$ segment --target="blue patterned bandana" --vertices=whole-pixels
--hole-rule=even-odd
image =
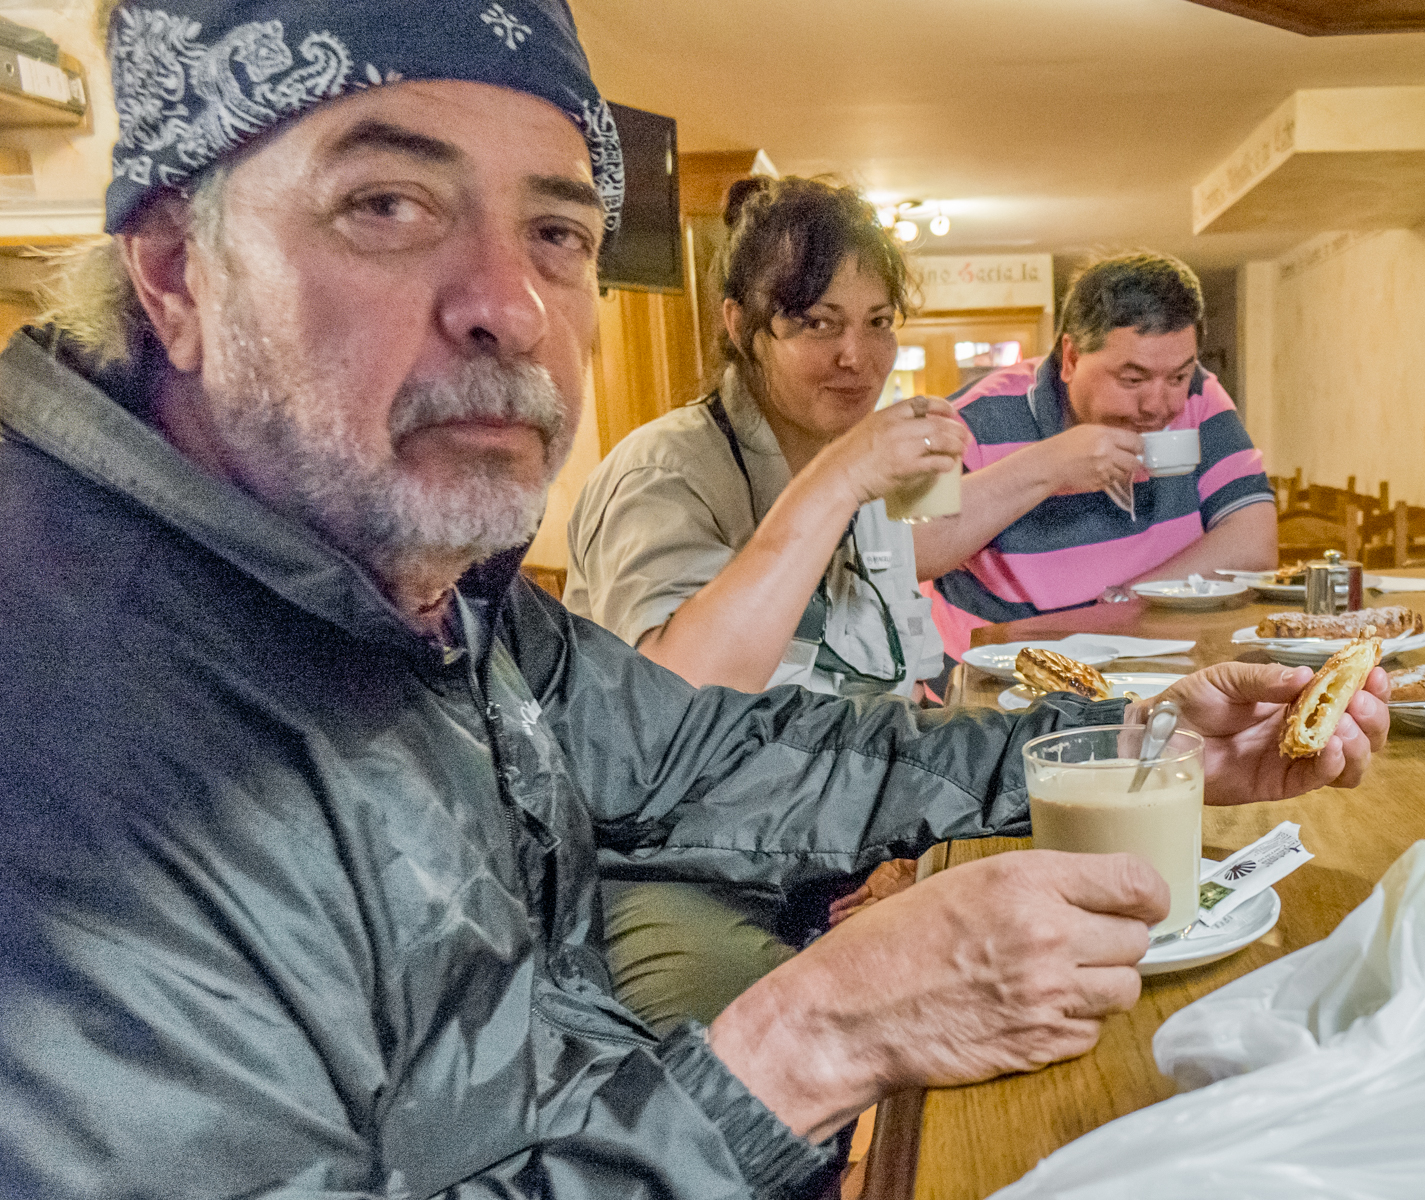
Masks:
[[[496,85],[540,97],[564,112],[585,136],[610,231],[617,226],[624,188],[623,161],[615,125],[593,82],[566,0],[297,0],[173,0],[185,10],[174,12],[134,2],[122,3],[111,20],[108,51],[120,125],[106,201],[106,230],[115,233],[161,188],[181,188],[224,155],[282,121],[337,96],[406,79],[453,79]]]

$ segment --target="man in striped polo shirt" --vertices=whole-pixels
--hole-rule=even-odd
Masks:
[[[1276,565],[1275,499],[1255,450],[1224,387],[1196,363],[1204,312],[1200,286],[1190,267],[1166,255],[1136,253],[1098,260],[1075,279],[1065,299],[1057,346],[1050,355],[996,371],[951,398],[973,437],[965,452],[962,514],[916,528],[916,550],[920,577],[935,579],[937,620],[948,651],[959,658],[974,627],[1093,603],[1112,588],[1138,581],[1210,574],[1216,567],[1268,568]],[[1197,429],[1203,457],[1192,475],[1151,479],[1138,461],[1144,433],[1165,429]],[[1133,514],[1112,502],[1104,488],[1122,490],[1132,483]]]

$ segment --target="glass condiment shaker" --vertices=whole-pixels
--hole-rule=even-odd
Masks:
[[[1322,559],[1306,563],[1305,613],[1330,615],[1342,611],[1356,611],[1363,607],[1363,568],[1361,562],[1345,560],[1341,552],[1328,549]]]

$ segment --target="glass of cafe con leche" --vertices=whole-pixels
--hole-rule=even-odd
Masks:
[[[1131,853],[1148,860],[1170,885],[1171,907],[1167,918],[1149,931],[1156,943],[1185,935],[1198,915],[1204,783],[1203,740],[1197,733],[1175,731],[1138,791],[1129,790],[1137,769],[1144,726],[1105,726],[1084,728],[1041,736],[1027,743],[1023,750],[1035,848],[1084,853]]]

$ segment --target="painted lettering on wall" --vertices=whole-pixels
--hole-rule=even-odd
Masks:
[[[913,265],[922,287],[922,311],[1008,307],[1053,307],[1052,256],[1045,254],[1028,255],[932,256],[914,256]]]

